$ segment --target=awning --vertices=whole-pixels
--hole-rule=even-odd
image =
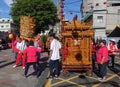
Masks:
[[[106,37],[120,37],[120,27],[116,26],[116,28]]]
[[[90,15],[86,15],[81,21],[82,22],[90,22],[92,20],[93,16],[92,14],[88,14]]]

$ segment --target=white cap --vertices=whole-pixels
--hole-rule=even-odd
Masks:
[[[111,39],[109,40],[115,42],[115,39]]]

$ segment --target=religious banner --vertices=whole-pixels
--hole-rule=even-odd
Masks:
[[[20,37],[27,39],[29,38],[33,38],[35,34],[35,32],[36,20],[34,18],[27,16],[21,16],[20,21]]]

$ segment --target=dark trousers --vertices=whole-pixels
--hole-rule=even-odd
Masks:
[[[59,60],[50,60],[49,64],[50,76],[53,76],[54,74],[57,75],[59,74]],[[55,74],[54,71],[53,70],[55,70]]]
[[[105,63],[101,64],[98,64],[98,68],[100,77],[103,78],[105,75],[106,77],[107,69],[108,62]]]
[[[111,62],[112,66],[113,68],[115,63],[114,62],[115,55],[109,55],[110,59],[109,62]]]
[[[39,66],[40,65],[39,61],[41,56],[40,52],[37,52],[37,65]]]
[[[38,70],[36,64],[36,62],[29,62],[28,64],[27,62],[25,69],[25,73],[23,74],[27,75],[28,71],[30,66],[33,65],[34,73],[34,75],[37,75]]]
[[[96,69],[95,63],[96,59],[96,54],[94,54],[96,53],[92,54],[92,66],[93,70]]]

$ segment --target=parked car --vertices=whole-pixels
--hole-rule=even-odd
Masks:
[[[3,40],[5,39],[0,39],[0,50],[3,50],[8,48],[7,41]]]

